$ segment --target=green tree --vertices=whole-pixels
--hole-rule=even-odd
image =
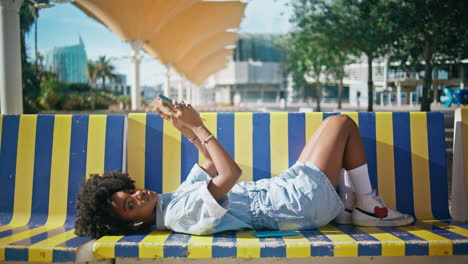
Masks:
[[[119,79],[118,75],[114,73],[115,69],[115,67],[111,64],[110,59],[105,56],[100,56],[97,61],[95,65],[96,67],[96,78],[100,78],[102,82],[102,89],[106,89],[106,80],[113,80],[118,81]]]
[[[91,108],[93,111],[95,107],[94,102],[94,100],[92,100],[93,96],[93,90],[96,83],[96,79],[98,75],[98,67],[96,63],[90,60],[88,60],[86,67],[88,78],[89,92],[89,96],[91,103]]]
[[[368,111],[373,111],[373,92],[374,88],[373,79],[373,59],[384,56],[390,52],[390,44],[397,38],[399,34],[395,29],[394,17],[396,12],[394,8],[395,2],[387,0],[336,0],[321,3],[321,9],[323,9],[323,20],[317,22],[313,24],[315,30],[320,32],[324,35],[329,37],[331,42],[338,48],[348,51],[357,55],[365,54],[367,58],[368,70]]]
[[[401,33],[401,37],[397,39],[393,42],[394,52],[390,60],[400,62],[400,65],[409,69],[419,69],[424,68],[424,77],[423,92],[421,104],[421,111],[430,111],[430,107],[433,100],[430,90],[432,85],[432,73],[435,65],[444,64],[448,62],[458,62],[464,59],[468,58],[468,16],[466,15],[468,8],[468,2],[459,0],[400,0],[395,2],[396,9],[398,9],[398,16],[396,16],[397,28],[395,29]]]

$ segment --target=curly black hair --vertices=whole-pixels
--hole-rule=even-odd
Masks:
[[[82,236],[88,236],[95,239],[105,235],[122,235],[127,234],[136,230],[132,223],[119,218],[112,212],[112,195],[116,192],[124,190],[131,190],[136,188],[133,180],[127,174],[117,170],[118,171],[107,171],[101,176],[93,173],[89,179],[81,183],[79,192],[77,198],[77,208],[78,212],[75,224],[75,234]]]

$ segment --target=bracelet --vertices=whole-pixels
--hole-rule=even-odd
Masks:
[[[196,136],[193,138],[188,140],[193,143],[194,142],[199,138]]]
[[[209,136],[202,141],[202,145],[203,149],[205,149],[204,145],[213,137],[213,134],[210,134]]]

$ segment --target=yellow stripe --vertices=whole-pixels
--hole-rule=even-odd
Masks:
[[[358,116],[358,112],[341,112],[340,114],[349,116],[356,124],[357,125],[359,125]]]
[[[323,120],[323,113],[319,112],[307,112],[305,117],[306,121],[306,142],[308,141],[321,124]]]
[[[468,229],[465,229],[455,225],[447,224],[447,223],[436,220],[424,220],[420,222],[422,222],[428,224],[434,225],[443,229],[463,236],[468,237]]]
[[[0,238],[0,245],[7,245],[21,240],[26,239],[41,233],[49,231],[56,228],[60,227],[64,224],[63,223],[59,225],[46,225],[36,228],[27,230],[13,235],[2,238]],[[5,249],[0,247],[0,251],[1,250]]]
[[[334,256],[341,257],[354,257],[358,256],[358,243],[354,239],[337,228],[331,225],[327,225],[322,227],[318,228],[318,230],[327,236],[334,244]]]
[[[213,236],[191,236],[190,240],[188,242],[188,258],[212,258],[212,250]]]
[[[53,251],[55,246],[76,237],[74,233],[74,229],[65,232],[60,234],[49,239],[44,240],[30,246],[28,252],[29,257],[28,262],[53,262]]]
[[[170,231],[161,231],[155,230],[149,234],[142,240],[140,241],[139,246],[139,258],[164,258],[164,244],[167,239],[172,232]]]
[[[426,230],[423,230],[417,227],[413,226],[404,226],[399,228],[404,230],[421,238],[426,240],[429,245],[429,256],[448,256],[453,255],[453,249],[452,240],[443,237],[435,234]]]
[[[289,236],[282,237],[286,245],[286,258],[297,258],[310,257],[311,255],[310,247],[310,243],[308,239],[306,238],[301,234],[298,235],[289,237]]]
[[[390,207],[396,208],[396,195],[394,163],[393,136],[393,121],[391,112],[379,112],[375,113],[376,129],[376,156],[377,164],[378,186],[379,195],[383,197],[383,198]]]
[[[237,232],[236,244],[237,248],[237,257],[240,258],[260,258],[260,253],[259,238],[256,237],[252,235],[252,231],[241,231]]]
[[[181,180],[181,133],[168,121],[164,119],[163,132],[163,187],[163,193],[167,193],[175,191],[179,187]]]
[[[466,204],[468,204],[468,108],[461,108],[461,118],[462,132],[463,152],[464,168],[465,188],[466,200]]]
[[[430,180],[428,158],[427,120],[426,113],[422,112],[410,112],[410,119],[411,144],[412,156],[412,162],[413,188],[414,206],[415,214],[418,219],[433,219],[431,206],[430,185]]]
[[[49,200],[49,210],[47,224],[60,225],[64,224],[67,211],[68,180],[69,170],[70,145],[71,135],[71,129],[72,115],[56,115],[54,122],[54,133],[52,153]]]
[[[270,153],[271,159],[271,176],[278,176],[289,167],[288,134],[288,113],[270,113],[270,141],[271,149]]]
[[[37,122],[37,116],[33,115],[21,115],[19,124],[16,168],[13,216],[11,222],[11,224],[18,226],[27,224],[29,220],[31,212],[33,181],[34,168],[35,150],[36,126]]]
[[[382,249],[382,256],[405,256],[405,242],[397,237],[380,229],[376,227],[356,227],[364,232],[380,241]]]
[[[86,175],[87,180],[90,176],[90,174],[103,174],[104,170],[105,143],[107,115],[89,115],[88,132],[87,154],[86,167]]]
[[[234,116],[234,138],[234,148],[235,160],[242,170],[242,174],[238,182],[247,181],[253,181],[253,113],[235,113]]]
[[[94,248],[93,249],[94,253],[94,257],[97,259],[111,258],[115,258],[115,246],[116,242],[120,240],[124,236],[104,236],[96,241],[94,244]]]
[[[145,188],[145,163],[146,121],[146,114],[129,114],[128,123],[128,153],[127,157],[128,161],[128,172],[134,181],[137,188]]]
[[[205,119],[204,124],[215,138],[217,138],[217,113],[202,113],[200,114],[201,118]],[[199,150],[199,163],[201,166],[205,162],[205,158],[201,152]],[[202,140],[204,139],[199,139]]]

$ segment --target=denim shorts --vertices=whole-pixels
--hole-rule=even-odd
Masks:
[[[316,166],[309,161],[304,165],[297,161],[294,165],[278,176],[270,179],[266,179],[255,182],[254,192],[249,192],[251,203],[250,211],[254,228],[258,229],[299,230],[303,230],[310,229],[326,225],[334,219],[345,208],[338,194],[326,175]]]

